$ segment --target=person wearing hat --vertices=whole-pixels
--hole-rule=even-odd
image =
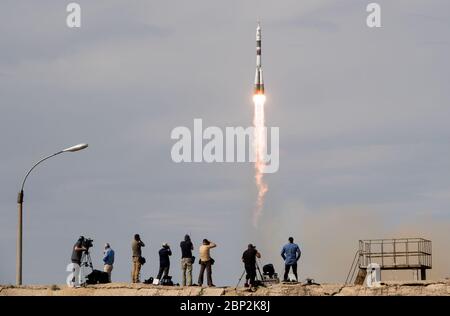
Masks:
[[[111,273],[113,269],[114,259],[114,251],[111,247],[109,243],[106,243],[104,249],[104,255],[103,259],[104,265],[104,272],[108,273],[108,279],[110,283],[111,281]]]
[[[256,250],[256,248],[253,244],[249,244],[247,250],[243,252],[242,259],[243,263],[244,261],[244,265],[246,273],[246,280],[245,287],[248,287],[250,285],[253,289],[256,285],[255,281],[256,277],[256,258],[261,258],[261,257],[260,253]],[[248,282],[249,279],[249,284]]]
[[[71,287],[80,287],[82,280],[81,262],[82,256],[84,251],[87,251],[87,248],[84,247],[84,242],[85,240],[84,236],[80,236],[73,248],[71,259],[72,263],[73,272],[73,276],[74,276],[70,284]]]
[[[173,255],[172,254],[170,247],[167,243],[163,243],[162,247],[159,251],[160,262],[160,266],[159,271],[157,277],[158,280],[161,280],[161,277],[167,277],[169,273],[170,264],[170,260],[169,256]]]

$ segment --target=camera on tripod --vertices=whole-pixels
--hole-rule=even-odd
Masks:
[[[82,242],[82,247],[86,248],[86,252],[90,251],[89,250],[89,248],[93,247],[93,239],[89,238],[84,238]]]
[[[92,246],[93,248],[93,239],[89,238],[84,238],[86,237],[81,236],[79,240],[81,242],[81,246],[85,249],[82,254],[80,266],[83,267],[88,267],[92,269],[93,269],[92,261],[89,252],[89,250]]]

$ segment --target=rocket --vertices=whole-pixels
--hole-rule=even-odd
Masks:
[[[261,61],[261,30],[260,23],[258,22],[256,30],[256,70],[254,86],[254,94],[257,95],[263,95],[264,93],[264,85],[262,68]]]

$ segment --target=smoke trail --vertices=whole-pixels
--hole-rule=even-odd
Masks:
[[[268,187],[263,178],[265,165],[264,159],[264,155],[266,151],[266,146],[265,123],[264,113],[265,95],[255,95],[253,99],[254,101],[254,122],[253,120],[255,134],[254,137],[255,169],[255,180],[258,192],[257,197],[256,206],[253,215],[253,223],[254,227],[257,227],[260,216],[261,217],[264,204],[264,199],[265,195],[268,190]]]

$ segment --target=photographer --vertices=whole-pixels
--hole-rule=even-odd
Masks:
[[[132,271],[132,282],[135,283],[139,283],[140,281],[140,272],[142,264],[142,254],[141,247],[145,247],[145,244],[141,241],[140,236],[139,234],[135,234],[134,239],[132,242],[132,260],[133,264]]]
[[[248,248],[242,255],[242,260],[244,263],[246,274],[246,280],[245,287],[251,286],[253,289],[256,285],[255,278],[256,280],[256,258],[261,258],[261,257],[260,253],[256,250],[256,247],[249,243]]]
[[[207,283],[209,287],[213,287],[215,286],[212,282],[212,265],[214,264],[214,260],[210,255],[210,249],[216,247],[216,244],[206,239],[204,239],[202,244],[199,249],[199,255],[200,271],[199,275],[198,284],[201,287],[203,283],[204,273],[206,269],[207,275]]]
[[[73,266],[73,273],[74,277],[72,281],[73,287],[80,287],[81,283],[81,279],[82,279],[80,266],[83,252],[88,250],[84,247],[85,239],[82,235],[80,237],[74,245],[72,253],[71,259]]]
[[[182,253],[181,265],[182,269],[182,286],[192,286],[192,266],[194,262],[195,258],[192,254],[192,250],[194,249],[193,243],[192,243],[189,235],[185,235],[184,241],[180,242],[180,246]]]
[[[170,260],[169,256],[173,255],[172,254],[170,247],[167,243],[164,243],[159,251],[160,262],[160,266],[159,271],[157,277],[158,280],[161,280],[161,277],[167,277],[169,273],[170,264]]]

